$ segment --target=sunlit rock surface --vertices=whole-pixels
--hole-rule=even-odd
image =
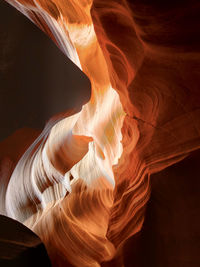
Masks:
[[[52,262],[54,266],[65,266],[69,263],[75,266],[97,266],[117,256],[122,267],[124,262],[120,257],[122,246],[127,239],[140,231],[144,220],[145,207],[150,195],[150,176],[180,161],[199,148],[200,144],[199,132],[200,128],[199,55],[198,27],[199,23],[198,14],[200,5],[197,1],[159,5],[156,1],[129,1],[39,1],[8,1],[40,27],[57,45],[88,77],[91,83],[91,97],[89,102],[83,106],[81,112],[57,115],[47,123],[42,133],[22,156],[12,174],[6,192],[5,204],[1,212],[22,222],[38,234],[45,244]]]

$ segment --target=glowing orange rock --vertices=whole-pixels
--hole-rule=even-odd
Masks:
[[[80,112],[56,121],[51,120],[40,135],[21,158],[10,179],[6,196],[6,214],[22,222],[36,232],[45,244],[52,262],[56,266],[66,266],[68,261],[75,266],[96,266],[115,257],[126,240],[141,229],[144,218],[145,205],[150,195],[150,174],[157,172],[181,160],[189,153],[199,147],[199,95],[195,84],[187,74],[187,66],[194,66],[200,53],[180,52],[178,47],[173,50],[169,40],[169,45],[155,44],[155,36],[162,38],[165,35],[161,26],[164,20],[157,16],[151,6],[146,8],[138,3],[129,5],[126,1],[88,1],[76,0],[64,1],[60,0],[48,1],[39,0],[31,1],[24,0],[16,1],[9,2],[27,16],[52,38],[58,46],[90,79],[92,88],[91,99]],[[188,91],[182,92],[185,85]]]

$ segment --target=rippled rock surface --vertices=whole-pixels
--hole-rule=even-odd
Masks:
[[[62,114],[56,114],[47,123],[45,128],[19,160],[4,191],[5,203],[1,212],[23,223],[39,235],[46,247],[54,266],[66,266],[70,263],[74,266],[100,266],[106,264],[122,266],[126,262],[122,247],[128,241],[141,230],[144,220],[146,205],[150,197],[151,178],[187,158],[190,154],[199,149],[200,143],[199,132],[200,128],[199,57],[199,13],[200,5],[198,1],[165,3],[160,4],[156,1],[75,1],[9,0],[8,2],[25,15],[48,35],[68,58],[86,74],[91,83],[91,96],[89,101],[83,102],[82,109],[69,111],[67,108]],[[70,89],[66,82],[66,90]]]

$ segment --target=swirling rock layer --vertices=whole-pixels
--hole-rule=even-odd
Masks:
[[[21,158],[12,175],[7,189],[4,213],[22,222],[35,231],[42,239],[55,266],[66,266],[69,262],[74,266],[97,266],[115,257],[120,257],[122,246],[128,238],[139,232],[143,224],[145,207],[150,195],[150,176],[183,159],[200,146],[199,132],[200,128],[199,57],[198,27],[199,23],[198,13],[200,6],[197,1],[178,3],[160,5],[157,1],[75,1],[10,0],[8,1],[46,32],[63,52],[67,56],[87,75],[91,83],[91,98],[78,113],[66,113],[53,117],[40,135]]]

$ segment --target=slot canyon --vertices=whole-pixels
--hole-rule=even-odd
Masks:
[[[200,150],[200,2],[196,0],[184,1],[128,0],[0,0],[0,64],[1,102],[0,166],[0,266],[17,266],[90,267],[200,267],[200,261]]]

